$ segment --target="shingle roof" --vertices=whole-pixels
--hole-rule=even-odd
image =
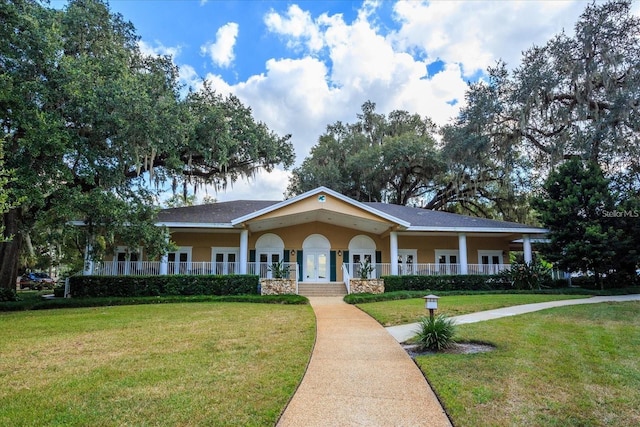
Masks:
[[[435,229],[452,230],[471,230],[486,231],[495,230],[506,231],[510,230],[519,231],[527,230],[536,233],[546,232],[542,228],[511,222],[506,222],[418,208],[382,203],[366,202],[362,204],[369,208],[410,224],[409,229],[431,231]],[[160,223],[182,223],[197,226],[197,224],[216,224],[230,226],[234,220],[277,204],[283,201],[243,200],[202,205],[165,209],[159,212],[158,219]]]
[[[511,228],[515,229],[530,228],[537,228],[518,223],[501,221],[468,216],[446,212],[383,203],[369,202],[365,202],[364,204],[410,223],[412,227],[432,227],[455,228]]]
[[[170,222],[179,223],[230,223],[234,219],[254,212],[275,204],[280,203],[276,201],[249,200],[241,200],[237,201],[233,201],[202,205],[174,208],[165,209],[159,212],[158,218],[159,222],[164,223]]]

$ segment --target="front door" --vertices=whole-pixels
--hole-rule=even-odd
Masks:
[[[314,282],[329,282],[329,251],[305,251],[304,254],[305,257],[304,272],[305,281]]]

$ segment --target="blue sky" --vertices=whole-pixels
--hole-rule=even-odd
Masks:
[[[380,114],[400,109],[430,117],[438,124],[444,124],[454,116],[463,102],[467,82],[481,78],[485,69],[501,58],[513,68],[518,65],[522,51],[536,44],[541,45],[563,29],[570,33],[577,19],[588,3],[582,0],[470,1],[356,1],[158,0],[112,0],[109,7],[134,24],[141,39],[140,47],[149,54],[171,54],[179,67],[181,79],[186,87],[198,88],[205,78],[222,94],[233,93],[252,109],[257,120],[262,121],[279,134],[292,134],[298,165],[302,162],[327,126],[337,121],[354,122],[363,102],[374,101]],[[225,192],[207,191],[219,201],[256,198],[282,200],[290,172],[277,169],[271,174],[261,173],[249,182],[236,182]],[[65,2],[56,0],[51,3],[59,8]],[[635,3],[634,11],[637,15],[640,7]]]

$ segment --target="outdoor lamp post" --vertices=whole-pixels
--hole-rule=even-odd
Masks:
[[[439,297],[435,295],[431,294],[424,297],[425,301],[425,308],[429,310],[431,320],[435,319],[434,318],[434,311],[437,310],[438,306],[438,301]]]

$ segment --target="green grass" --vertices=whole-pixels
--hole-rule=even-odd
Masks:
[[[477,294],[475,295],[460,295],[442,296],[438,301],[438,307],[437,314],[442,314],[448,317],[494,309],[511,306],[567,299],[583,298],[587,296],[580,295],[534,294]],[[385,326],[390,326],[418,322],[421,317],[428,315],[428,311],[425,308],[425,301],[421,298],[397,300],[359,304],[357,306]]]
[[[311,306],[211,302],[126,306],[0,313],[0,425],[22,426],[43,425],[85,426],[128,425],[241,425],[254,426],[273,425],[295,390],[303,375],[312,350],[315,333],[315,320]]]
[[[44,299],[42,295],[51,294],[51,291],[18,291],[18,301],[0,302],[0,311],[44,310],[49,309],[129,305],[158,304],[185,302],[245,302],[275,304],[308,304],[308,298],[298,295],[271,295],[267,296],[257,295],[229,295],[225,296],[203,295],[184,296],[180,295],[139,297],[112,297],[90,298],[66,298]]]
[[[472,355],[438,354],[417,357],[417,363],[442,401],[455,426],[623,426],[640,425],[640,328],[640,302],[606,303],[557,308],[524,315],[460,326],[458,340],[493,343],[497,348],[493,352]]]

